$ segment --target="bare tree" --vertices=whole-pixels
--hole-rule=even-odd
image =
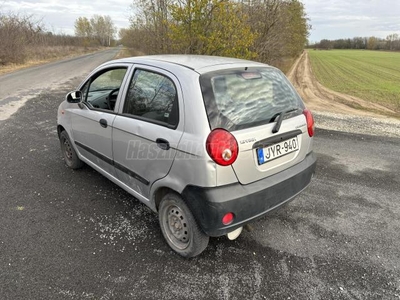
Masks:
[[[26,53],[27,47],[37,42],[40,37],[44,32],[44,27],[40,21],[36,20],[30,15],[26,16],[17,14],[10,13],[8,14],[0,14],[0,40],[2,41],[0,44],[0,64],[23,62],[26,58]]]
[[[93,15],[91,19],[90,18],[90,22],[92,33],[93,38],[97,39],[100,45],[105,46],[109,46],[111,45],[111,41],[113,40],[116,33],[116,30],[112,20],[110,16],[106,15],[105,16],[97,15]]]
[[[36,18],[32,15],[24,15],[10,12],[6,13],[0,11],[0,65],[12,64],[20,64],[30,59],[34,59],[38,60],[64,56],[70,54],[80,48],[83,41],[83,37],[76,37],[63,34],[58,34],[48,31],[43,25],[41,20]]]

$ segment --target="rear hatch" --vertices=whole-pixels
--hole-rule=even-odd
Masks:
[[[298,163],[304,159],[309,150],[311,139],[308,134],[306,118],[303,113],[305,108],[301,99],[283,73],[272,67],[259,67],[255,68],[246,68],[221,70],[201,75],[200,80],[205,104],[211,129],[221,128],[230,132],[236,139],[239,147],[238,156],[232,167],[240,183],[247,184],[264,178],[284,170]]]

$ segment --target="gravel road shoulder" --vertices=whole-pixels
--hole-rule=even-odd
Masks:
[[[378,118],[366,116],[352,115],[347,115],[338,113],[317,111],[313,111],[314,116],[317,128],[344,132],[370,135],[394,137],[400,137],[400,121],[392,118]]]

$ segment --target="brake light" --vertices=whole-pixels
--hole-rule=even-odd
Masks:
[[[315,124],[314,119],[310,110],[306,109],[304,109],[303,114],[305,115],[307,124],[308,133],[311,138],[314,134],[315,128]]]
[[[229,132],[223,129],[214,129],[209,135],[206,142],[206,149],[208,153],[215,163],[223,166],[227,166],[233,164],[237,158],[238,154],[238,144],[234,136]]]

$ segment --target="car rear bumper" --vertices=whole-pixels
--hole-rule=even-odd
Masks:
[[[195,186],[187,186],[183,191],[182,195],[186,201],[199,225],[206,234],[210,236],[221,236],[258,218],[268,213],[291,200],[301,192],[308,186],[315,171],[316,165],[316,159],[315,154],[311,151],[303,161],[296,165],[279,173],[253,183],[245,185],[239,183],[218,187],[210,188],[206,188]],[[234,222],[227,226],[222,224],[222,217],[229,212],[233,212],[235,216]]]

